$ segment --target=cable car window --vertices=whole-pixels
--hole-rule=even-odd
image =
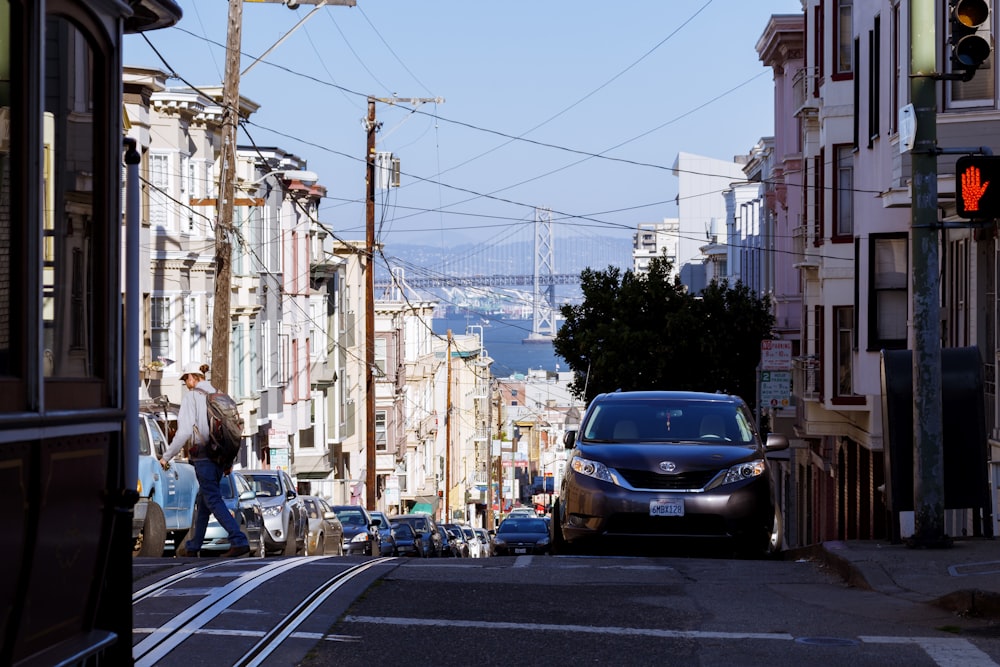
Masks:
[[[17,162],[11,137],[17,134],[11,132],[12,123],[19,121],[20,113],[13,105],[15,99],[25,99],[16,93],[17,82],[13,80],[12,61],[13,40],[17,36],[11,32],[12,10],[9,0],[0,0],[0,377],[9,377],[22,374],[21,368],[15,366],[16,360],[23,357],[23,351],[14,339],[12,325],[20,317],[13,278],[13,260],[19,255],[14,251],[17,231],[11,221],[17,216],[11,194],[20,190],[22,186],[15,182],[18,170],[14,168]]]

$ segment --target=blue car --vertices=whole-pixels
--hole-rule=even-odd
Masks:
[[[332,507],[343,527],[343,551],[345,555],[381,556],[381,543],[379,529],[374,523],[366,508],[358,505],[338,505]]]
[[[405,522],[392,522],[391,527],[395,541],[396,550],[396,555],[422,558],[427,556],[423,546],[421,538],[414,530],[411,525]]]
[[[134,540],[133,556],[163,557],[168,540],[175,546],[181,543],[185,535],[192,525],[199,486],[193,466],[188,462],[176,459],[171,462],[167,470],[162,469],[159,460],[167,446],[167,440],[156,418],[150,413],[140,411],[138,425],[138,465],[137,488],[139,499],[133,511],[132,536]]]
[[[395,556],[400,555],[396,543],[392,526],[388,517],[382,511],[372,511],[370,514],[373,521],[377,525],[380,535],[382,555],[391,556]]]

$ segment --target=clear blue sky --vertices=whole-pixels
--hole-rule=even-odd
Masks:
[[[304,158],[329,191],[319,218],[344,239],[364,239],[365,135],[361,121],[367,114],[367,97],[444,98],[443,104],[396,107],[377,104],[378,150],[390,151],[401,159],[402,187],[378,196],[378,232],[390,256],[392,243],[425,243],[443,248],[458,241],[498,242],[534,220],[534,207],[551,208],[556,232],[631,237],[636,224],[676,216],[676,179],[669,170],[679,151],[726,159],[748,152],[760,137],[773,135],[773,89],[771,72],[758,59],[755,46],[772,14],[802,12],[799,0],[626,0],[622,2],[519,0],[503,3],[474,0],[357,0],[357,7],[325,6],[241,79],[240,93],[262,106],[247,128],[257,146],[275,146]],[[179,0],[185,16],[176,27],[145,34],[167,64],[137,35],[127,37],[124,63],[172,71],[195,86],[220,85],[224,72],[228,0]],[[241,70],[283,37],[313,7],[244,2]],[[249,143],[241,130],[238,142]]]

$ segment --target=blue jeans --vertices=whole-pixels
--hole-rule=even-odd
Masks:
[[[220,482],[224,473],[221,466],[208,459],[192,459],[190,463],[194,466],[199,486],[194,522],[191,537],[186,544],[186,549],[192,553],[200,550],[203,543],[210,515],[214,515],[218,522],[227,532],[231,547],[248,546],[248,538],[240,529],[238,521],[230,513],[221,495]]]

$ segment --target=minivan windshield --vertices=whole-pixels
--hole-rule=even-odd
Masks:
[[[610,443],[663,442],[691,442],[747,444],[755,442],[755,430],[748,414],[736,404],[729,402],[668,399],[648,399],[646,400],[612,401],[596,405],[580,430],[585,440]]]

